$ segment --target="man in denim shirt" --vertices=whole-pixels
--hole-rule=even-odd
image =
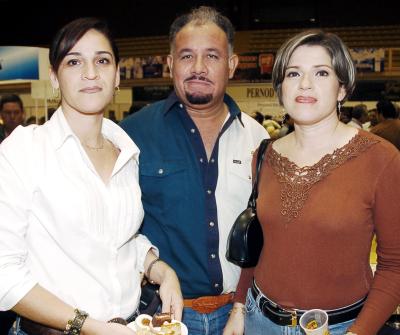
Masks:
[[[230,21],[211,7],[200,7],[176,19],[170,29],[170,52],[168,63],[174,84],[174,92],[165,100],[154,103],[122,121],[121,125],[129,134],[141,150],[139,161],[140,183],[145,214],[142,231],[160,250],[160,257],[169,263],[177,271],[185,301],[183,321],[188,326],[190,335],[205,334],[217,335],[222,333],[232,306],[232,300],[241,269],[227,261],[225,257],[228,234],[238,214],[246,208],[252,185],[251,170],[252,155],[261,141],[269,136],[264,128],[249,116],[241,112],[234,100],[225,93],[228,81],[233,75],[238,63],[238,56],[233,53],[233,40],[234,30]]]

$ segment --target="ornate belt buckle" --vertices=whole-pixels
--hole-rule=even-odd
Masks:
[[[291,310],[289,311],[291,315],[291,325],[289,326],[293,327],[296,327],[298,325],[297,320],[297,314],[296,310]]]

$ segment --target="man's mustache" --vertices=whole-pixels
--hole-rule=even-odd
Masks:
[[[206,81],[204,82],[212,83],[212,81],[205,77],[204,76],[192,75],[192,76],[185,79],[184,81],[187,82],[185,81],[195,80]]]

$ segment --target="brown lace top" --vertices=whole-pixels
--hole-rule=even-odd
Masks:
[[[282,204],[281,214],[286,217],[287,222],[293,221],[299,215],[308,196],[308,194],[313,185],[325,177],[334,169],[368,149],[372,144],[377,143],[377,140],[357,134],[344,146],[335,150],[332,154],[328,154],[322,157],[320,161],[313,165],[300,168],[294,163],[274,150],[270,144],[269,148],[269,152],[267,153],[268,161],[278,178],[280,183],[282,183],[282,188],[280,197]]]
[[[274,150],[270,144],[260,176],[257,214],[263,231],[264,245],[257,267],[242,270],[235,300],[243,303],[253,277],[261,291],[272,300],[287,308],[310,309],[314,308],[333,309],[349,305],[368,295],[365,305],[352,328],[353,332],[364,335],[374,335],[392,313],[400,300],[400,153],[395,147],[377,136],[361,130],[348,144],[325,156],[313,166],[300,168]],[[374,277],[369,264],[369,255],[374,232],[377,237],[378,266]]]

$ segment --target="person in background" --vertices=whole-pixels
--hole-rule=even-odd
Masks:
[[[121,128],[104,118],[104,113],[119,84],[118,51],[105,22],[94,18],[80,18],[66,25],[57,33],[50,47],[49,56],[51,68],[50,77],[53,88],[61,91],[61,104],[50,120],[41,126],[20,127],[0,145],[0,226],[0,310],[12,309],[20,316],[10,334],[26,335],[47,334],[114,334],[134,334],[133,330],[119,323],[126,323],[136,316],[140,296],[142,273],[146,273],[148,279],[161,284],[160,291],[164,312],[172,311],[176,319],[181,319],[182,301],[179,283],[174,271],[157,257],[158,251],[145,236],[137,234],[143,217],[140,188],[138,184],[138,148]]]
[[[23,124],[25,116],[22,99],[18,95],[12,94],[7,95],[3,95],[0,100],[0,116],[4,124],[0,125],[0,143],[13,132],[16,127]]]
[[[282,137],[294,131],[294,122],[290,115],[287,113],[286,113],[283,118],[282,122],[282,126],[280,130],[279,137]]]
[[[377,110],[376,108],[371,108],[373,109],[368,110],[368,119],[370,123],[369,128],[369,130],[373,127],[377,125],[379,123],[378,119]]]
[[[200,7],[175,19],[170,29],[170,53],[168,63],[174,84],[174,92],[165,100],[157,102],[126,118],[120,123],[140,149],[140,183],[145,214],[142,231],[159,249],[164,258],[176,271],[180,281],[184,298],[183,322],[188,325],[190,335],[221,334],[232,306],[232,300],[241,269],[228,262],[225,257],[228,234],[237,216],[246,208],[252,187],[251,178],[251,161],[253,152],[268,134],[262,126],[250,116],[242,112],[232,98],[225,93],[228,81],[233,75],[238,63],[238,56],[233,53],[234,30],[230,21],[211,7]]]
[[[25,126],[28,126],[34,124],[32,125],[36,124],[36,116],[32,115],[33,116],[28,117],[25,122]]]
[[[261,112],[257,111],[254,114],[253,118],[259,123],[262,125],[264,121],[264,116]]]
[[[400,153],[385,140],[366,131],[348,126],[338,120],[338,110],[352,92],[355,84],[355,68],[348,49],[336,35],[318,30],[300,32],[284,43],[277,53],[272,75],[272,82],[281,104],[294,120],[295,131],[273,142],[268,148],[260,173],[257,213],[263,230],[264,244],[257,267],[242,270],[235,301],[235,308],[243,308],[247,294],[245,313],[232,313],[225,334],[268,334],[300,334],[299,318],[307,310],[317,308],[327,310],[329,317],[329,331],[331,335],[355,334],[362,335],[375,335],[396,308],[400,300],[400,207],[398,203],[400,196],[400,176]],[[374,277],[369,263],[371,246],[374,232],[377,238],[378,263]]]
[[[398,118],[398,114],[395,107],[391,101],[387,100],[381,100],[376,103],[377,110],[377,114],[378,124],[373,127],[370,131],[375,134],[387,140],[397,147],[398,150],[400,150],[400,119]]]
[[[352,117],[351,118],[351,113],[352,107],[344,107],[342,106],[340,111],[338,113],[339,120],[343,123],[347,124],[348,123],[349,123]]]
[[[367,105],[363,104],[358,104],[352,108],[351,113],[352,118],[351,119],[347,124],[348,125],[354,127],[358,129],[363,129],[363,124],[368,121]]]

